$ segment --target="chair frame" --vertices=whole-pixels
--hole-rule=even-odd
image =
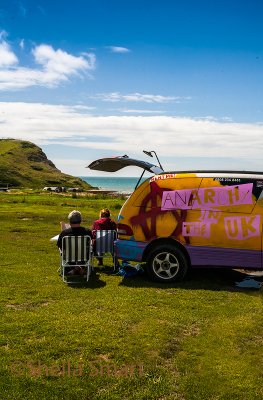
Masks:
[[[78,267],[87,269],[86,281],[88,281],[90,276],[91,271],[93,267],[93,262],[92,239],[87,235],[77,236],[69,235],[63,237],[62,240],[61,260],[60,269],[62,277],[63,282],[68,283],[80,283],[76,281],[69,281],[65,276],[65,270],[70,268],[72,269]]]
[[[114,269],[114,273],[116,270],[118,265],[118,261],[115,250],[115,242],[117,238],[117,231],[115,230],[93,230],[93,235],[95,242],[95,248],[94,255],[95,257],[110,258],[109,256],[105,255],[106,254],[110,253],[113,261]]]

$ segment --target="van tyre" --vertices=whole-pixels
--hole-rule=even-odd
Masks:
[[[183,279],[187,271],[188,267],[188,262],[186,257],[184,253],[178,248],[174,246],[170,245],[159,245],[150,252],[147,258],[146,269],[149,276],[154,280],[159,282],[168,283],[176,281]]]

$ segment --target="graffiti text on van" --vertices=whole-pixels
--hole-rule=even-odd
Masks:
[[[224,217],[224,224],[225,232],[228,238],[234,240],[245,240],[252,237],[256,237],[260,235],[260,215],[256,215],[252,216],[238,216]],[[188,237],[198,237],[209,238],[211,231],[211,226],[214,222],[211,218],[210,222],[206,221],[188,222],[183,222],[182,235]]]
[[[188,236],[209,238],[210,236],[210,228],[211,224],[210,223],[196,222],[183,222],[182,233],[183,236]]]
[[[204,222],[205,223],[217,223],[221,215],[221,212],[208,210],[202,210],[201,212],[200,221]]]
[[[153,176],[150,180],[150,182],[158,181],[159,180],[170,179],[176,177],[176,174],[170,173],[172,174],[167,174],[157,175]]]
[[[209,208],[224,206],[234,206],[248,204],[253,204],[252,197],[252,193],[253,183],[248,183],[239,185],[224,187],[197,188],[180,190],[164,191],[162,197],[162,203],[161,210],[185,209],[195,209],[204,207]]]
[[[225,228],[226,233],[228,238],[230,239],[243,240],[255,236],[259,236],[260,232],[260,215],[255,215],[253,216],[244,216],[226,217],[224,218]]]

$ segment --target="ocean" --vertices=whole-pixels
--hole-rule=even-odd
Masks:
[[[102,177],[82,177],[84,176],[80,177],[80,178],[94,187],[98,187],[100,189],[110,190],[117,191],[121,193],[129,193],[133,192],[136,185],[139,179],[139,177],[112,177],[108,176]],[[144,177],[141,182],[146,179]]]

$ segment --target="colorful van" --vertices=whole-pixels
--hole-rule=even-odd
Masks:
[[[126,201],[120,211],[118,218],[118,239],[116,243],[116,252],[119,259],[146,263],[146,271],[155,281],[168,282],[183,279],[189,267],[220,267],[262,269],[262,232],[263,210],[263,173],[258,172],[224,171],[186,171],[165,172],[160,168],[144,161],[134,160],[125,156],[98,160],[89,165],[89,168],[106,171],[115,171],[130,165],[143,167],[143,171],[151,171],[154,175],[138,185],[132,194]]]

